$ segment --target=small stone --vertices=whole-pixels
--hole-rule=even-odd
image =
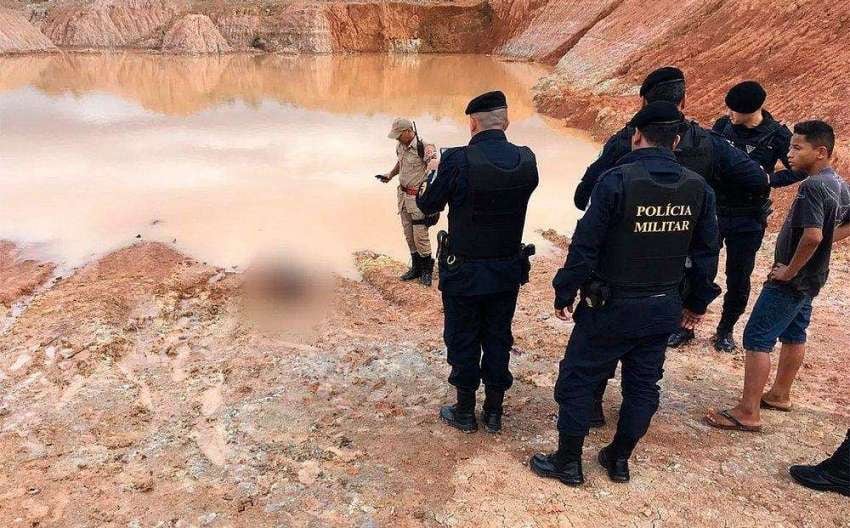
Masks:
[[[321,474],[321,468],[318,462],[312,460],[303,463],[301,468],[298,472],[298,478],[301,483],[307,486],[313,485]]]
[[[21,354],[15,362],[10,368],[10,372],[15,372],[19,370],[24,366],[31,361],[32,357],[27,354]]]
[[[213,522],[214,523],[218,515],[216,512],[211,512],[206,514],[199,517],[198,521],[202,527],[210,526]]]

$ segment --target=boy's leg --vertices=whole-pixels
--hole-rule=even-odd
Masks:
[[[746,425],[760,425],[760,406],[761,398],[768,380],[771,366],[769,352],[755,352],[747,350],[746,356],[743,393],[739,404],[729,410],[730,414]]]
[[[773,386],[762,398],[770,404],[777,404],[782,407],[789,407],[791,403],[791,387],[802,364],[805,353],[806,331],[811,319],[811,300],[807,300],[800,310],[797,316],[780,338],[782,346],[777,372]]]
[[[785,335],[787,330],[798,316],[806,301],[805,297],[777,285],[767,284],[760,294],[744,332],[744,345],[746,355],[744,387],[740,403],[728,411],[730,415],[746,426],[760,426],[760,409],[761,399],[770,374],[770,359],[769,354],[773,349],[778,338]],[[732,421],[716,412],[709,412],[705,419],[711,424],[733,425]]]

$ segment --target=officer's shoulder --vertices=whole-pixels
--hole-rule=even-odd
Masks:
[[[606,141],[606,145],[610,145],[619,143],[623,141],[624,139],[629,140],[634,133],[634,129],[630,125],[626,125],[614,134]]]
[[[720,131],[725,128],[730,122],[730,118],[724,115],[716,119],[712,128],[712,130]]]
[[[774,137],[778,140],[785,143],[789,143],[793,133],[789,127],[784,123],[777,121],[776,122],[778,126]]]
[[[531,148],[531,147],[524,145],[519,145],[509,142],[505,143],[511,148],[518,149],[516,150],[524,151],[531,155],[531,156],[536,158],[536,156],[534,152]]]
[[[617,186],[622,183],[624,176],[623,165],[617,165],[603,172],[597,181],[597,186],[602,185],[602,186],[612,188]]]
[[[457,147],[452,147],[444,149],[441,154],[441,163],[457,163],[464,159],[464,158],[461,154],[465,152],[466,146],[459,146]]]

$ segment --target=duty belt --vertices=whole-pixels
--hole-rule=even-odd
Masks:
[[[402,186],[400,186],[400,188],[403,192],[409,196],[417,196],[419,192],[417,188],[409,188]]]

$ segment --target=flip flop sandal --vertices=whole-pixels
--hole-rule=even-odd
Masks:
[[[784,412],[791,412],[793,408],[792,406],[784,407],[772,404],[762,399],[760,403],[760,408],[764,409],[777,411]]]
[[[751,426],[743,424],[731,414],[729,410],[723,410],[716,414],[732,422],[732,425],[729,425],[717,422],[712,419],[710,415],[705,416],[703,420],[707,425],[718,429],[745,432],[760,432],[763,428],[760,426]]]

